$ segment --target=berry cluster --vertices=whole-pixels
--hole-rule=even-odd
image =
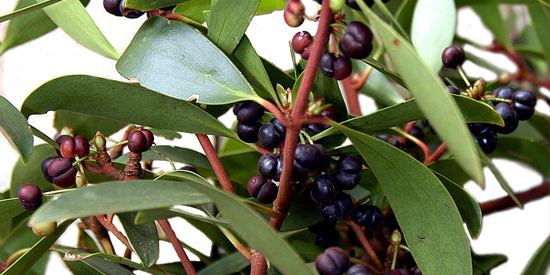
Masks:
[[[73,165],[76,157],[82,158],[88,155],[90,151],[89,142],[82,136],[77,136],[73,137],[68,135],[61,135],[55,141],[60,144],[60,148],[58,152],[58,156],[54,156],[44,159],[41,165],[41,169],[44,177],[48,182],[52,183],[61,188],[67,188],[73,185],[78,171]]]
[[[261,127],[261,123],[259,122],[262,117],[264,113],[264,108],[259,104],[255,102],[251,101],[244,101],[240,102],[237,102],[233,109],[233,113],[237,116],[238,125],[237,123],[237,133],[240,139],[244,141],[249,143],[253,143],[258,141],[258,134]]]

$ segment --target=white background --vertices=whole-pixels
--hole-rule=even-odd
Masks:
[[[19,108],[27,95],[43,83],[55,77],[70,74],[86,74],[120,80],[124,79],[115,71],[115,61],[104,58],[80,46],[59,29],[43,37],[11,50],[0,57],[0,94]],[[477,254],[502,253],[508,256],[508,262],[494,270],[493,274],[520,274],[532,254],[549,234],[550,198],[546,198],[526,205],[523,210],[516,209],[488,216],[483,221],[483,230],[478,239],[472,242],[473,249]],[[284,69],[292,68],[288,46],[288,42],[297,30],[309,29],[313,34],[316,24],[308,22],[297,29],[288,28],[283,22],[281,11],[269,16],[256,17],[247,33],[259,54]],[[89,13],[110,42],[120,51],[124,50],[146,16],[133,20],[114,17],[104,11],[101,0],[92,0],[88,7]],[[498,167],[515,191],[526,190],[542,182],[542,178],[530,168],[503,160],[495,160]],[[460,10],[457,31],[459,35],[473,37],[481,44],[488,44],[492,39],[491,34],[486,31],[471,10]],[[2,155],[0,162],[0,191],[8,189],[13,166],[18,159],[18,154],[0,134],[0,151]],[[209,253],[210,241],[180,220],[171,219],[179,238],[204,253]],[[487,188],[482,190],[472,183],[466,184],[466,188],[481,202],[501,197],[505,194],[489,171],[485,171],[487,182]],[[30,120],[31,124],[51,136],[56,133],[52,126],[52,114],[40,116],[33,116]],[[57,256],[51,255],[55,262],[48,267],[48,274],[69,274]],[[470,63],[465,65],[468,74],[488,79],[496,77]],[[185,135],[177,144],[202,152],[198,143],[193,135]],[[177,257],[168,244],[162,244],[161,262],[177,261]],[[63,236],[60,242],[66,245],[76,245],[76,230],[73,226]],[[15,6],[17,0],[3,0],[0,6],[0,14],[9,13]],[[374,105],[366,97],[362,97],[362,108],[364,113],[374,112]],[[537,110],[548,114],[548,106],[539,102]],[[235,118],[230,114],[223,117],[224,123],[231,123]],[[0,23],[0,37],[2,37],[8,22]],[[506,60],[496,58],[496,63],[507,66]],[[123,251],[122,245],[115,243],[117,251]],[[465,49],[472,54],[477,49],[470,47]],[[156,139],[157,144],[168,144],[168,142]],[[35,143],[41,143],[41,139],[35,138]],[[516,68],[508,65],[511,72]]]

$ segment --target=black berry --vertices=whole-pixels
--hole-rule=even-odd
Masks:
[[[57,158],[52,160],[49,165],[47,171],[49,175],[53,178],[53,183],[58,186],[64,188],[71,186],[75,183],[75,177],[78,171],[72,165],[71,159],[67,158]]]
[[[336,246],[337,246],[339,242],[340,236],[339,232],[335,229],[334,228],[328,232],[321,234],[317,235],[315,239],[315,245],[325,249],[329,247]]]
[[[260,203],[267,204],[271,203],[275,200],[277,196],[278,188],[272,181],[267,181],[260,189],[258,193],[257,198]]]
[[[534,107],[536,104],[537,97],[530,91],[526,90],[518,90],[513,94],[512,99],[511,105],[513,109],[517,112],[520,120],[526,120],[530,118],[534,115],[535,111]]]
[[[486,135],[486,133],[489,133],[493,131],[493,127],[491,124],[482,122],[475,122],[473,123],[469,123],[467,124],[471,133],[476,136],[479,136]]]
[[[302,130],[308,134],[308,136],[312,137],[316,135],[325,130],[325,127],[322,125],[324,124],[304,124],[301,129]],[[315,143],[323,143],[321,142],[325,139],[323,138],[316,140]]]
[[[264,108],[259,104],[253,101],[244,101],[239,106],[239,107],[236,112],[237,119],[239,123],[244,124],[251,125],[259,121],[263,115],[264,113]]]
[[[409,134],[415,137],[420,140],[421,140],[424,138],[424,134],[423,130],[419,127],[417,126],[413,126],[410,131]],[[404,144],[407,148],[411,148],[415,146],[415,143],[410,140],[406,140],[408,141]]]
[[[448,68],[451,68],[456,69],[457,66],[462,64],[465,60],[465,54],[462,48],[458,46],[449,46],[443,51],[442,56],[442,61],[444,66]]]
[[[368,228],[374,228],[378,226],[382,223],[383,219],[383,215],[381,211],[378,207],[370,205],[364,204],[363,205],[359,205],[354,208],[351,215],[352,220],[357,224],[361,226],[364,226]]]
[[[504,99],[511,99],[513,94],[517,91],[513,88],[509,86],[502,86],[504,87],[499,87],[493,90],[492,95],[494,95],[496,97]]]
[[[336,59],[334,53],[324,53],[320,59],[319,68],[323,74],[329,77],[334,77],[334,63]]]
[[[20,186],[17,193],[18,198],[21,206],[27,210],[34,210],[38,208],[42,205],[42,193],[40,189],[37,185],[31,183],[27,183]]]
[[[489,154],[493,152],[496,148],[498,140],[498,137],[496,133],[492,127],[490,128],[489,128],[487,132],[480,136],[475,136],[476,141],[480,146],[482,150],[485,154]]]
[[[411,275],[422,275],[422,274],[421,270],[417,267],[413,267],[411,270]]]
[[[53,183],[53,178],[48,172],[48,168],[50,164],[54,159],[60,158],[62,157],[56,156],[51,156],[53,157],[49,157],[43,160],[41,164],[41,169],[44,177],[48,182]]]
[[[335,229],[336,222],[334,221],[330,221],[324,220],[308,227],[308,230],[314,234],[319,235],[323,234],[327,234],[331,231]]]
[[[311,144],[298,144],[295,149],[294,170],[299,173],[308,173],[316,170],[321,162],[322,155],[318,148]]]
[[[353,264],[348,270],[345,275],[374,275],[374,274],[366,265],[358,264]]]
[[[319,274],[324,275],[340,275],[346,271],[349,267],[349,258],[341,248],[333,246],[326,249],[324,253],[320,254],[315,260],[315,264]]]
[[[519,120],[517,112],[507,103],[503,102],[499,102],[494,108],[500,115],[504,121],[505,125],[504,127],[494,125],[494,129],[499,133],[506,134],[512,133],[518,126]]]
[[[270,148],[275,148],[279,146],[283,140],[283,138],[272,123],[268,123],[263,125],[260,129],[258,133],[258,138],[259,142],[263,147]]]
[[[367,57],[371,52],[373,47],[372,44],[372,40],[373,36],[371,30],[367,26],[360,22],[354,21],[349,24],[344,35],[342,37],[340,41],[340,49],[344,55],[350,58],[359,59],[363,59]]]
[[[353,189],[359,184],[361,176],[360,173],[349,173],[345,171],[341,170],[336,170],[336,171],[333,175],[333,177],[336,182],[341,189],[346,190],[351,190]]]
[[[252,176],[247,185],[247,189],[249,193],[252,197],[257,197],[261,187],[266,183],[266,179],[261,175],[257,174],[257,175]]]
[[[338,186],[330,175],[325,174],[317,177],[313,182],[311,186],[311,195],[313,200],[317,203],[328,203],[334,200],[338,195],[341,191],[340,187]]]
[[[299,54],[303,53],[306,48],[312,43],[313,39],[313,38],[309,32],[305,31],[301,31],[301,32],[296,33],[293,37],[291,41],[291,45],[294,51]]]
[[[238,123],[237,126],[237,133],[240,139],[245,142],[249,143],[253,143],[258,141],[258,134],[260,127],[261,129],[261,124],[260,122],[256,122],[249,125],[247,124]]]
[[[333,77],[337,80],[341,80],[346,78],[351,75],[352,70],[352,66],[351,62],[348,57],[341,55],[338,57],[335,56],[334,53],[325,53],[321,58],[320,62],[319,67],[322,73],[329,77]]]
[[[257,165],[260,173],[263,177],[267,179],[271,179],[275,178],[277,171],[277,155],[273,154],[265,154],[260,157],[260,158]]]
[[[104,2],[103,4],[106,11],[116,16],[121,16],[123,15],[121,10],[120,8],[120,4],[121,0],[104,0]]]
[[[350,173],[360,173],[362,170],[362,164],[360,160],[354,156],[349,155],[345,155],[341,157],[340,157],[337,164],[336,168],[337,170],[341,170]]]
[[[317,171],[324,171],[328,169],[330,165],[331,158],[330,157],[326,152],[323,146],[319,144],[314,144],[314,145],[318,150],[320,152],[321,158],[319,164],[318,168],[317,166]]]
[[[280,136],[284,139],[286,135],[286,129],[280,121],[275,118],[272,118],[270,121],[270,123],[272,123],[274,127],[279,133]]]
[[[321,204],[320,207],[320,211],[323,218],[330,221],[337,221],[349,217],[353,209],[353,202],[350,196],[344,193],[340,193],[335,200],[329,203]]]
[[[329,107],[329,108],[323,110],[319,115],[319,116],[330,119],[337,122],[341,122],[340,115],[338,111],[334,108],[333,107]],[[331,127],[330,126],[323,124],[321,124],[325,129],[329,127]]]

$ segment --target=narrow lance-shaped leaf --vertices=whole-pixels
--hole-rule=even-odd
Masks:
[[[124,6],[128,9],[134,9],[142,11],[154,10],[182,3],[189,1],[190,0],[126,0]]]
[[[194,189],[187,183],[193,180],[186,180],[186,182],[176,181],[131,180],[122,182],[116,181],[110,182],[106,182],[96,185],[78,189],[62,194],[46,203],[34,213],[29,222],[31,225],[43,222],[57,221],[64,219],[82,217],[110,213],[118,213],[135,211],[147,209],[167,208],[176,205],[198,205],[212,202],[209,198]],[[85,204],[87,207],[80,207]]]
[[[124,228],[131,246],[143,265],[150,268],[159,258],[159,239],[156,225],[153,221],[145,223],[137,224],[134,221],[137,214],[136,212],[132,212],[128,213],[119,213],[118,216],[120,221]]]
[[[0,23],[6,21],[7,21],[30,12],[36,11],[53,4],[58,2],[62,0],[47,0],[40,3],[33,4],[26,7],[17,9],[10,13],[0,16]]]
[[[172,130],[193,133],[218,135],[238,139],[236,133],[227,128],[219,121],[198,107],[191,103],[166,96],[142,87],[138,85],[85,75],[71,75],[51,80],[38,88],[29,95],[21,107],[21,112],[27,117],[33,114],[41,114],[51,110],[64,110],[112,119],[132,123],[150,126],[155,128]]]
[[[44,11],[53,22],[78,43],[87,48],[99,54],[112,59],[117,59],[120,57],[120,53],[110,44],[94,22],[82,4],[77,0],[65,0],[45,8]],[[38,3],[43,2],[42,0],[34,0]]]
[[[2,96],[0,96],[0,118],[0,130],[2,133],[17,151],[22,159],[23,163],[27,163],[31,154],[33,146],[33,135],[25,118],[7,99]]]
[[[413,17],[411,29],[411,39],[417,53],[434,72],[438,72],[441,68],[443,64],[441,60],[441,54],[446,47],[450,46],[453,41],[456,23],[456,10],[454,0],[418,0],[415,7]]]
[[[337,124],[333,126],[340,129],[350,140],[360,153],[374,173],[383,189],[401,228],[406,241],[417,264],[424,274],[472,274],[471,255],[468,238],[462,224],[462,219],[455,203],[445,188],[433,173],[421,163],[402,151],[383,141]]]
[[[148,19],[139,30],[130,44],[117,63],[116,67],[120,74],[129,79],[134,77],[138,79],[141,85],[169,96],[185,100],[195,99],[199,103],[219,105],[244,100],[252,100],[258,98],[250,85],[228,57],[205,37],[189,26],[178,22],[169,25],[166,18],[156,16]]]
[[[455,157],[458,163],[463,169],[468,174],[483,188],[484,180],[480,161],[473,138],[466,126],[463,116],[438,75],[419,57],[410,43],[401,36],[360,1],[364,13],[378,32],[385,48],[396,70],[402,77],[407,87],[415,97],[420,108],[433,127]]]
[[[550,237],[548,237],[534,255],[522,273],[524,275],[542,275],[546,274],[549,269],[550,255]]]

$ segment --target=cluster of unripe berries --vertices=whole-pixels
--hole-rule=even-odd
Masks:
[[[103,4],[106,11],[116,16],[123,16],[127,18],[131,18],[132,19],[141,17],[144,13],[143,11],[128,9],[125,8],[125,0],[104,0]],[[174,9],[175,5],[167,7],[159,9],[162,11],[170,11]]]

